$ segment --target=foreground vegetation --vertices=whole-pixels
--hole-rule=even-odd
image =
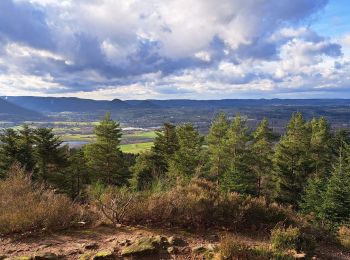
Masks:
[[[269,249],[242,246],[229,235],[222,239],[220,252],[223,258],[263,256],[267,259],[289,259],[293,254],[302,252],[312,257],[316,244],[325,240],[341,243],[344,247],[348,245],[350,206],[350,138],[346,131],[333,133],[326,120],[322,118],[305,121],[300,113],[295,113],[288,124],[286,133],[277,141],[265,118],[254,132],[248,128],[243,118],[237,114],[231,121],[223,114],[218,115],[214,120],[207,136],[203,136],[190,124],[175,126],[167,124],[157,133],[153,144],[147,151],[137,155],[127,153],[121,149],[122,132],[118,122],[113,121],[108,114],[95,128],[95,142],[86,145],[80,149],[69,149],[49,128],[32,129],[26,126],[17,130],[5,129],[0,138],[0,233],[4,234],[34,230],[43,228],[55,230],[69,227],[82,220],[86,222],[110,222],[116,227],[123,225],[145,225],[155,227],[174,227],[200,230],[205,228],[226,230],[230,233],[258,233],[270,239]]]

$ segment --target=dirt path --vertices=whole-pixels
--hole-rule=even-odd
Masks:
[[[201,232],[191,233],[181,230],[163,230],[151,229],[140,227],[122,227],[116,230],[110,227],[102,226],[100,227],[73,230],[61,232],[37,234],[29,236],[6,237],[0,238],[0,257],[5,256],[14,259],[17,257],[25,257],[41,256],[49,254],[53,254],[57,256],[63,256],[63,259],[90,259],[91,256],[106,250],[114,253],[117,257],[112,259],[125,259],[120,257],[120,253],[123,248],[140,238],[145,237],[153,237],[160,235],[168,238],[174,236],[182,239],[186,244],[178,247],[176,252],[168,253],[166,250],[161,254],[152,255],[152,257],[138,257],[134,259],[203,259],[203,256],[197,256],[192,253],[192,249],[197,246],[204,245],[211,245],[216,246],[219,242],[219,237],[223,232],[205,231]],[[322,253],[318,259],[337,259],[341,260],[350,259],[350,252],[343,252],[336,248],[328,245],[321,247]],[[267,245],[267,242],[255,237],[239,236],[239,240],[250,245]],[[98,258],[101,259],[111,259],[109,258]]]

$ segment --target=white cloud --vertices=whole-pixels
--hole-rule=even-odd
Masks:
[[[0,91],[7,93],[12,89],[17,93],[27,93],[30,88],[36,93],[102,98],[171,98],[175,97],[204,98],[224,98],[250,94],[255,97],[260,94],[273,96],[292,91],[296,92],[341,89],[349,88],[350,54],[350,34],[345,35],[340,39],[329,39],[312,31],[309,26],[312,17],[326,5],[326,0],[307,1],[303,0],[167,0],[66,0],[62,1],[46,0],[15,0],[14,4],[31,4],[35,14],[40,13],[41,21],[39,28],[46,28],[48,32],[45,37],[51,37],[46,45],[11,34],[16,30],[10,30],[2,33],[0,24],[0,36],[9,34],[4,40],[0,37],[0,45],[5,46],[0,53]],[[41,31],[33,27],[34,32]],[[34,20],[33,26],[38,25]],[[32,34],[24,35],[29,38]],[[1,0],[9,2],[13,0]]]

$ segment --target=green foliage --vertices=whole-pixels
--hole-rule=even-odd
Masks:
[[[332,170],[332,163],[334,162],[333,143],[333,138],[331,132],[330,127],[326,120],[323,117],[319,119],[313,119],[310,124],[311,126],[311,138],[310,142],[311,164],[312,170],[315,175],[320,178],[328,178]]]
[[[291,204],[296,207],[297,207],[306,182],[312,171],[310,155],[310,129],[300,113],[295,113],[288,124],[286,134],[282,137],[281,141],[277,144],[274,156],[274,167],[276,186],[276,198],[279,202]]]
[[[203,139],[195,128],[190,124],[186,124],[179,126],[176,130],[179,147],[175,152],[169,164],[170,168],[169,169],[170,175],[176,178],[178,177],[185,180],[189,180],[199,172],[201,167],[203,163],[201,159],[202,159],[202,151]]]
[[[129,175],[128,169],[125,166],[122,153],[120,149],[120,142],[122,134],[119,123],[111,119],[110,114],[107,113],[105,117],[95,128],[96,142],[85,146],[84,153],[87,164],[90,168],[92,174],[91,178],[95,181],[101,181],[108,185],[114,185],[121,186],[127,183]]]
[[[313,177],[308,180],[308,182],[305,191],[300,203],[300,209],[302,213],[307,214],[313,214],[317,221],[322,219],[322,212],[323,208],[324,198],[323,198],[327,183],[327,179],[322,179],[318,177]]]
[[[34,157],[36,161],[36,166],[37,170],[34,175],[35,179],[43,181],[47,181],[59,186],[60,182],[64,176],[62,176],[63,172],[63,168],[67,167],[67,147],[62,147],[62,142],[59,137],[55,136],[51,128],[39,128],[34,131]]]
[[[300,228],[287,227],[289,228],[282,228],[278,227],[274,229],[273,229],[271,233],[271,242],[273,249],[281,251],[289,250],[293,250],[298,251],[298,246],[299,240],[301,233],[299,229]]]
[[[213,176],[214,180],[218,180],[222,177],[223,173],[227,171],[229,157],[228,159],[225,149],[227,132],[229,127],[229,122],[224,113],[220,113],[213,121],[209,130],[209,134],[207,135],[208,151],[209,156],[210,172]]]
[[[306,255],[310,257],[313,256],[315,249],[315,240],[312,236],[302,233],[300,229],[296,227],[291,227],[286,228],[282,227],[278,227],[274,228],[271,232],[271,244],[273,249],[280,252],[287,251],[293,251],[298,253],[301,252],[306,253]]]
[[[346,154],[341,155],[339,159],[338,164],[332,174],[327,185],[324,195],[324,200],[323,204],[322,213],[323,218],[333,223],[340,223],[349,222],[350,210],[350,185],[349,152],[348,147],[346,153]]]
[[[256,188],[257,178],[254,172],[250,169],[251,165],[251,153],[248,144],[250,137],[248,133],[248,128],[246,124],[242,117],[238,114],[232,121],[227,133],[225,148],[226,155],[229,159],[228,166],[222,177],[220,181],[221,188],[225,191],[233,191],[245,194],[256,194]]]
[[[131,186],[136,190],[141,190],[150,189],[153,183],[156,179],[161,177],[162,169],[160,169],[162,166],[158,164],[158,157],[152,152],[146,152],[142,153],[138,156],[134,165],[131,169],[133,174],[132,178],[130,182]]]
[[[252,153],[251,155],[254,161],[253,161],[251,169],[254,171],[257,178],[257,196],[263,195],[267,197],[271,197],[272,179],[272,161],[273,151],[272,136],[272,132],[269,126],[268,119],[264,118],[253,134],[253,142],[251,147]]]
[[[287,254],[287,252],[277,252],[267,247],[260,246],[249,246],[243,243],[240,239],[235,237],[231,235],[227,235],[223,237],[222,236],[219,247],[220,257],[219,259],[236,259],[267,260],[271,259],[282,260],[291,260],[295,258],[292,256]]]

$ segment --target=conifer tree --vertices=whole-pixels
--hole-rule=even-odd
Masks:
[[[312,162],[312,169],[313,173],[319,178],[327,178],[332,170],[332,162],[334,161],[333,144],[333,140],[329,125],[325,118],[321,117],[323,118],[317,119],[313,119],[311,122],[311,129],[310,154]]]
[[[203,139],[195,128],[190,124],[186,124],[179,126],[176,130],[177,136],[179,144],[179,148],[178,148],[170,162],[170,174],[174,177],[179,177],[188,180],[198,173],[199,168],[203,162],[201,161],[202,155],[202,151]]]
[[[308,179],[304,194],[303,194],[299,207],[302,213],[305,214],[312,214],[315,216],[316,220],[320,220],[323,218],[322,215],[322,211],[324,200],[324,195],[328,180],[326,179],[328,178],[320,178],[320,177],[316,175],[314,176],[313,176]]]
[[[33,129],[31,129],[28,125],[24,125],[19,131],[18,146],[19,157],[19,161],[24,168],[25,168],[26,172],[32,172],[35,170],[35,166],[36,162],[34,156],[34,134]]]
[[[271,140],[272,138],[272,131],[270,130],[268,121],[265,117],[261,122],[253,134],[253,142],[251,147],[252,153],[251,155],[253,159],[252,164],[252,169],[255,173],[257,178],[257,195],[271,196],[272,179],[272,167],[273,145]]]
[[[300,113],[294,113],[287,126],[286,134],[282,138],[278,144],[274,156],[274,169],[276,180],[276,198],[279,202],[291,204],[297,208],[298,203],[303,192],[309,176],[312,171],[310,156],[310,129]]]
[[[321,214],[323,218],[333,223],[339,224],[342,223],[349,223],[350,219],[350,146],[345,143],[345,139],[341,139],[341,141],[338,154],[339,154],[338,161],[331,176],[330,176],[324,195],[324,200]]]
[[[219,180],[227,169],[228,165],[228,160],[227,155],[225,149],[227,133],[229,126],[229,121],[224,113],[220,113],[217,117],[215,117],[213,121],[209,130],[209,134],[207,136],[208,150],[209,156],[210,174],[214,176],[214,179]]]
[[[100,181],[104,184],[109,185],[116,185],[121,186],[127,183],[128,173],[123,161],[123,155],[120,149],[120,146],[122,131],[118,122],[112,120],[110,115],[108,112],[95,128],[96,142],[85,146],[84,153],[87,164],[91,169],[92,173],[92,179],[95,181]]]
[[[156,179],[161,177],[159,174],[160,170],[158,170],[159,165],[155,153],[151,151],[147,152],[145,152],[140,154],[137,158],[135,163],[132,167],[132,171],[133,175],[131,180],[130,182],[133,189],[138,190],[144,190],[149,189],[152,185],[152,184]]]
[[[79,149],[80,150],[72,149],[71,148],[68,160],[69,162],[69,166],[65,174],[65,183],[64,187],[65,191],[69,194],[72,199],[81,199],[84,190],[86,186],[89,182],[89,177],[86,162],[84,156],[83,150]]]
[[[159,176],[164,175],[168,170],[168,165],[170,160],[174,155],[174,153],[178,150],[179,146],[178,140],[176,132],[176,128],[173,124],[165,123],[160,131],[156,131],[156,137],[154,140],[154,145],[151,150],[152,154],[148,154],[148,159],[153,160],[153,162],[150,162],[150,165],[153,165],[152,174],[154,176]],[[144,160],[145,158],[143,157],[139,160]]]
[[[18,141],[19,137],[18,133],[14,130],[10,128],[6,129],[1,133],[0,138],[0,144],[1,142],[0,151],[0,178],[6,177],[5,176],[8,170],[15,162],[19,162],[19,152]]]
[[[48,128],[39,128],[34,131],[34,155],[36,163],[36,173],[34,177],[39,180],[48,181],[59,187],[64,176],[62,176],[64,168],[67,167],[67,147],[62,146],[62,142],[60,138],[54,135],[52,129]]]
[[[221,179],[220,184],[223,190],[228,191],[235,191],[240,193],[251,194],[256,194],[256,177],[254,172],[250,170],[250,151],[248,146],[248,142],[250,138],[246,124],[245,120],[238,114],[232,121],[227,133],[226,137],[225,150],[229,159],[228,167]]]

